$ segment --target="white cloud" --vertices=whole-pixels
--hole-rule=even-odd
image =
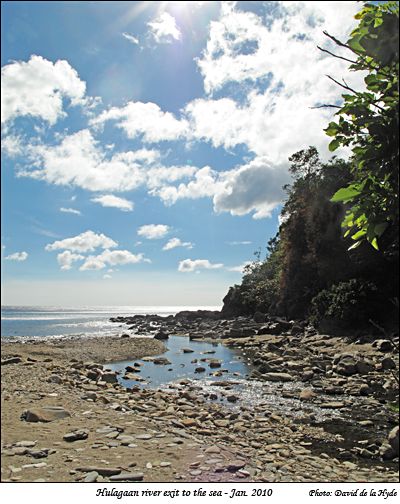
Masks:
[[[89,130],[82,130],[74,134],[65,137],[59,145],[53,146],[39,145],[29,147],[29,153],[34,167],[18,172],[18,176],[23,176],[41,180],[57,185],[75,186],[92,191],[125,191],[133,189],[146,182],[146,173],[142,166],[154,163],[158,158],[158,152],[144,149],[114,154],[110,159],[98,144]]]
[[[69,251],[70,250],[66,250],[63,252],[58,254],[57,257],[57,261],[60,266],[61,266],[61,270],[70,270],[72,267],[72,263],[79,260],[83,260],[84,258],[85,257],[79,254],[74,254]]]
[[[178,27],[177,27],[175,18],[168,13],[164,11],[159,17],[152,21],[148,23],[151,33],[157,43],[170,43],[174,40],[181,40],[181,33]]]
[[[56,241],[54,243],[46,245],[45,250],[50,251],[61,249],[66,249],[75,252],[89,252],[94,250],[99,247],[106,249],[116,247],[117,243],[103,234],[97,234],[90,230],[73,237],[62,240]]]
[[[1,122],[4,123],[12,120],[19,116],[29,116],[40,117],[51,125],[55,124],[57,120],[65,115],[63,108],[63,98],[69,98],[72,105],[83,104],[86,86],[85,82],[81,81],[76,71],[64,60],[59,60],[54,63],[36,55],[32,55],[28,62],[16,61],[2,67],[1,74]]]
[[[136,37],[128,33],[124,32],[122,34],[123,37],[133,44],[138,45],[139,43],[139,39]]]
[[[61,207],[60,210],[60,212],[67,213],[75,214],[77,215],[81,215],[81,212],[78,210],[71,208],[67,208]]]
[[[178,238],[171,238],[166,244],[163,248],[164,251],[173,249],[178,247],[182,247],[186,248],[191,249],[193,248],[193,244],[190,242],[183,242]]]
[[[112,277],[112,276],[108,274],[104,274],[103,277],[103,279],[111,279]]]
[[[126,250],[116,250],[112,251],[108,250],[104,250],[102,253],[96,256],[88,256],[83,264],[80,268],[81,271],[90,270],[99,270],[104,268],[108,265],[113,266],[119,265],[134,264],[142,262],[149,262],[149,260],[144,258],[144,254],[133,254]]]
[[[150,102],[146,103],[140,102],[129,102],[123,107],[113,107],[102,113],[91,121],[91,125],[95,126],[99,126],[110,120],[115,121],[118,128],[123,129],[129,138],[134,138],[139,135],[143,135],[143,141],[151,143],[152,142],[169,141],[181,139],[188,134],[188,122],[184,119],[180,120],[176,119],[172,113],[162,111],[157,104]]]
[[[151,224],[149,225],[144,225],[139,228],[137,232],[138,235],[143,237],[147,239],[160,239],[164,237],[169,231],[170,230],[169,226],[160,224],[156,225],[157,224]]]
[[[21,137],[14,135],[8,135],[3,138],[1,142],[1,149],[4,154],[11,158],[15,157],[21,154],[23,145]]]
[[[288,180],[288,173],[281,167],[271,166],[267,159],[263,158],[256,158],[256,159],[238,169],[228,172],[223,183],[215,194],[213,200],[215,212],[229,212],[233,215],[243,215],[253,211],[255,219],[267,217],[271,215],[272,210],[280,204],[284,196],[282,187]]]
[[[223,183],[218,179],[224,175],[221,175],[211,169],[210,167],[206,166],[196,171],[193,180],[186,184],[182,183],[177,187],[169,185],[165,185],[150,191],[151,194],[156,195],[166,204],[170,205],[174,204],[177,200],[186,198],[191,199],[195,199],[205,197],[212,197],[218,190],[223,188]]]
[[[117,208],[123,211],[132,211],[135,205],[131,201],[112,195],[104,195],[91,199],[92,202],[98,203],[104,207],[110,207]]]
[[[7,260],[20,262],[25,261],[28,257],[28,253],[24,251],[20,252],[17,252],[7,256],[3,259]]]
[[[179,262],[178,271],[183,272],[193,272],[200,269],[221,269],[224,265],[220,263],[214,264],[210,263],[210,261],[206,259],[190,260],[192,259],[186,259]]]

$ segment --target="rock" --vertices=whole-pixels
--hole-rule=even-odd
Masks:
[[[110,476],[110,481],[142,481],[144,478],[144,474],[140,472],[136,473],[132,473],[126,472],[125,473],[121,473],[117,475]]]
[[[21,362],[22,360],[22,358],[18,356],[17,356],[15,357],[14,357],[7,359],[1,361],[1,366],[11,364],[16,364]]]
[[[159,331],[159,332],[155,334],[154,339],[161,340],[167,340],[169,337],[170,336],[166,333],[162,331]]]
[[[194,372],[197,373],[205,372],[207,370],[203,367],[199,366],[200,367],[196,367]]]
[[[244,468],[246,464],[246,462],[241,460],[235,460],[233,461],[228,463],[227,468],[228,471],[235,472],[239,470]]]
[[[385,339],[381,339],[375,341],[372,346],[377,348],[378,351],[384,352],[388,352],[392,351],[393,347],[393,345],[390,340]]]
[[[353,356],[345,355],[341,357],[339,361],[334,368],[335,372],[339,374],[346,376],[350,376],[356,374],[357,374],[358,370],[357,369],[357,363],[354,358]]]
[[[98,477],[99,477],[99,473],[95,471],[92,471],[87,474],[83,480],[84,483],[91,483],[96,482]]]
[[[269,372],[271,373],[266,373],[263,375],[264,379],[268,381],[279,382],[286,382],[293,381],[293,380],[292,376],[287,373]]]
[[[190,348],[182,348],[182,352],[185,353],[192,353],[195,351]]]
[[[76,471],[85,472],[97,472],[99,475],[107,477],[120,474],[121,473],[121,469],[120,468],[110,467],[105,467],[90,466],[86,467],[79,467],[75,469]]]
[[[58,375],[52,375],[48,378],[47,382],[52,383],[61,384],[63,383],[63,379]]]
[[[374,366],[372,363],[365,360],[364,360],[356,362],[356,366],[357,372],[361,374],[367,374],[374,370]]]
[[[388,357],[387,357],[383,359],[382,358],[381,365],[382,370],[387,370],[396,369],[396,364],[392,358]]]
[[[196,421],[194,419],[188,418],[186,419],[182,419],[181,422],[184,427],[192,427],[197,425]]]
[[[141,440],[149,440],[153,438],[153,436],[149,434],[138,434],[140,435],[136,435],[135,438]]]
[[[391,447],[396,457],[399,455],[399,426],[397,426],[393,428],[389,434],[388,439],[389,444]]]
[[[228,397],[227,395],[227,401],[229,402],[233,402],[231,403],[237,402],[239,398],[237,396],[233,395],[229,395]]]
[[[111,372],[106,372],[102,373],[101,378],[101,380],[107,383],[117,383],[118,381],[116,372],[115,372],[109,371]]]
[[[23,440],[16,443],[15,442],[15,446],[19,447],[23,447],[30,448],[34,447],[37,443],[36,441],[27,441]]]
[[[221,366],[221,362],[218,360],[211,360],[209,363],[209,367],[212,368],[220,368]]]
[[[29,410],[24,411],[21,416],[21,419],[30,422],[49,422],[68,417],[72,416],[68,411],[61,407],[53,407],[49,406],[49,407],[34,408]]]
[[[91,380],[95,381],[99,378],[100,374],[95,370],[88,370],[86,374],[87,378],[89,378]]]
[[[32,450],[28,451],[28,455],[36,459],[45,458],[47,458],[49,453],[49,449],[45,449],[43,450]]]
[[[153,363],[157,365],[170,365],[171,363],[167,358],[163,357],[158,357],[153,360]]]
[[[79,429],[72,432],[68,433],[63,436],[63,440],[67,442],[74,442],[74,441],[87,439],[88,437],[89,432],[87,430],[83,429]]]
[[[304,389],[300,392],[299,396],[300,400],[307,401],[313,399],[316,395],[312,389]]]
[[[340,409],[346,406],[346,404],[342,402],[326,402],[328,403],[319,404],[320,408],[327,409]]]
[[[121,445],[126,446],[132,443],[134,443],[135,439],[135,437],[127,435],[119,435],[117,438],[117,440],[119,440],[121,444]]]
[[[397,456],[396,455],[393,449],[390,445],[386,444],[383,444],[380,449],[380,454],[384,460],[391,460],[395,458]]]
[[[120,336],[122,338],[130,338],[130,335],[125,333]]]

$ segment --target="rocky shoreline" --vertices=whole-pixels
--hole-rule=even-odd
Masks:
[[[83,482],[143,481],[152,482],[174,481],[335,482],[398,482],[398,415],[391,406],[398,401],[398,355],[395,349],[399,338],[377,339],[365,337],[354,340],[319,334],[304,323],[273,319],[257,313],[254,318],[221,319],[219,312],[183,312],[169,317],[149,316],[117,317],[111,320],[121,325],[121,337],[20,343],[2,343],[2,481]],[[238,349],[252,361],[254,368],[251,378],[260,385],[264,397],[255,404],[241,402],[235,394],[234,377],[224,373],[224,362],[213,367],[205,360],[206,372],[222,377],[212,394],[193,380],[185,379],[164,389],[134,387],[128,390],[121,385],[115,372],[107,370],[107,363],[132,359],[131,374],[140,367],[139,358],[162,354],[171,334],[188,335],[191,340],[219,341]],[[220,395],[231,398],[232,407],[218,400]]]

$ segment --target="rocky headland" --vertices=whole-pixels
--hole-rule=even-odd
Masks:
[[[27,340],[23,343],[2,342],[2,481],[81,482],[145,481],[152,482],[175,481],[332,482],[398,482],[398,476],[398,378],[398,337],[381,338],[365,335],[356,338],[321,334],[301,321],[288,321],[258,313],[251,317],[222,318],[219,312],[180,312],[170,317],[150,316],[117,317],[111,320],[122,327],[118,338],[67,339],[50,341]],[[224,364],[208,356],[193,365],[193,371],[202,366],[202,374],[218,378],[206,388],[190,376],[156,390],[140,384],[140,359],[147,357],[156,366],[163,366],[162,356],[171,335],[189,336],[189,346],[182,340],[181,353],[190,353],[197,340],[219,342],[238,350],[252,365],[248,383],[257,387],[258,401],[242,397],[236,386],[237,378],[224,369]],[[131,360],[123,376],[107,368],[112,362]],[[123,377],[137,377],[137,386],[123,387]]]

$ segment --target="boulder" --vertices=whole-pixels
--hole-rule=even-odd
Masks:
[[[153,363],[157,365],[170,365],[171,363],[167,358],[163,357],[158,357],[154,359],[153,358]]]
[[[15,357],[14,357],[7,359],[1,361],[1,366],[11,364],[16,364],[21,362],[22,360],[22,358],[18,356],[17,356]]]
[[[155,334],[154,339],[161,340],[167,340],[169,338],[169,334],[168,334],[161,330],[161,331]]]
[[[372,346],[377,348],[378,351],[384,352],[388,352],[392,351],[393,347],[393,345],[391,341],[386,339],[381,339],[375,341]]]
[[[49,422],[72,416],[71,415],[70,412],[61,407],[56,407],[50,406],[48,407],[34,408],[24,411],[21,416],[21,419],[30,422]]]
[[[104,372],[101,377],[102,381],[103,381],[107,383],[116,383],[118,382],[117,378],[117,374],[114,372]]]

